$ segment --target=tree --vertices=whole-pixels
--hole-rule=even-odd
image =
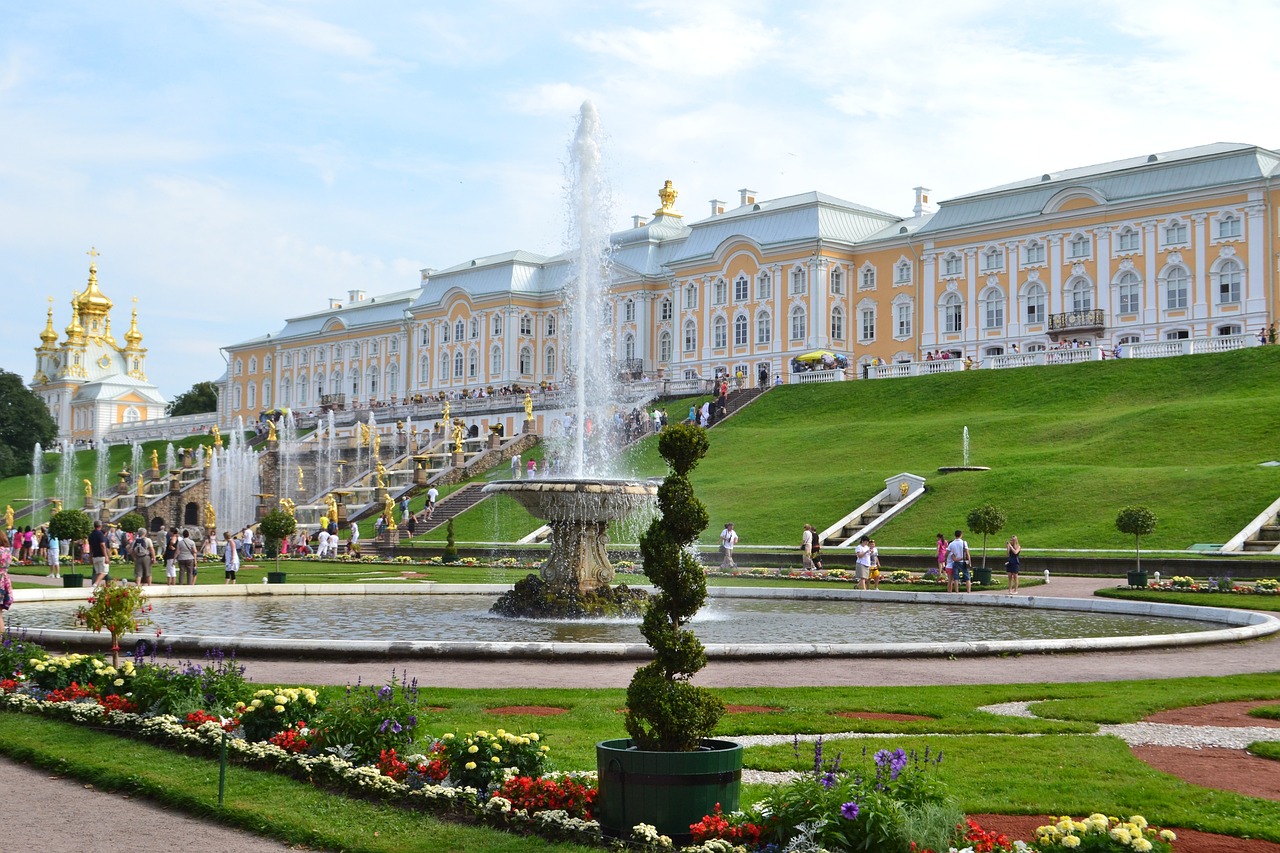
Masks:
[[[687,753],[698,749],[702,738],[710,735],[725,709],[722,701],[704,688],[691,684],[691,677],[707,664],[705,649],[694,633],[683,627],[696,614],[706,599],[706,580],[701,564],[689,548],[709,522],[706,506],[696,498],[688,474],[709,449],[705,430],[690,424],[672,424],[659,435],[659,452],[671,469],[658,490],[659,515],[641,537],[639,545],[645,571],[658,589],[643,617],[641,631],[654,651],[654,661],[638,669],[627,689],[626,729],[639,749]]]
[[[21,377],[0,369],[0,476],[13,476],[31,473],[31,460],[35,444],[49,445],[57,438],[58,429],[44,402],[24,385]]]
[[[1130,505],[1121,509],[1116,518],[1116,527],[1122,533],[1134,536],[1137,565],[1137,571],[1141,572],[1140,553],[1140,537],[1154,532],[1157,522],[1157,518],[1153,512],[1144,506]]]
[[[266,553],[276,557],[277,571],[281,545],[284,539],[295,532],[297,528],[296,520],[294,516],[282,510],[275,510],[265,516],[259,524],[259,528],[263,534]]]
[[[77,552],[77,543],[88,538],[93,529],[91,520],[87,514],[80,510],[62,510],[52,516],[49,525],[50,535],[62,541],[70,543],[70,554],[74,565]]]
[[[218,408],[218,389],[214,382],[207,381],[195,383],[187,392],[180,394],[171,401],[166,408],[166,413],[171,416],[175,416],[216,412]]]
[[[453,519],[451,518],[447,521],[446,532],[446,545],[442,554],[442,563],[454,563],[458,562],[459,556],[456,548]]]
[[[145,518],[140,514],[131,511],[119,519],[117,524],[121,531],[130,533],[134,533],[140,528],[146,528],[146,523]]]
[[[1004,511],[989,503],[972,509],[967,516],[967,525],[970,530],[983,535],[983,555],[982,568],[986,568],[987,535],[996,535],[1005,525],[1007,520]]]

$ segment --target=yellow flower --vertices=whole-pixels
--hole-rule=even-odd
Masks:
[[[260,698],[255,698],[251,701],[250,706],[252,708],[258,708],[262,706],[262,702]]]
[[[539,734],[535,732],[533,733],[529,733],[527,736],[528,739],[535,742],[539,740],[540,738]]]
[[[505,729],[499,728],[496,732],[497,736],[502,737],[506,735]]]
[[[441,739],[445,741],[454,740],[454,733],[445,733]]]
[[[491,762],[496,764],[501,763],[499,757],[495,755],[490,758]]]
[[[488,733],[485,731],[480,730],[480,731],[475,732],[475,736],[481,738],[485,738],[489,737]]]
[[[478,746],[472,744],[467,750],[468,753],[473,754],[477,753],[479,750]]]
[[[1148,853],[1152,850],[1153,846],[1150,841],[1143,837],[1138,837],[1133,840],[1132,845],[1133,849],[1141,853]]]
[[[475,762],[468,762],[464,765],[466,770],[475,770],[477,766]]]
[[[1159,836],[1163,841],[1172,842],[1176,840],[1176,834],[1171,830],[1160,830]]]
[[[275,704],[280,705],[284,705],[288,700],[285,696],[281,694],[277,694],[274,698]]]
[[[274,706],[275,712],[279,714],[284,712],[285,708],[284,704],[278,704]]]
[[[1134,815],[1130,817],[1129,822],[1135,825],[1140,829],[1145,829],[1148,825],[1147,820],[1141,815]]]
[[[501,746],[496,740],[490,744],[495,752],[501,752]]]
[[[1128,845],[1132,839],[1131,833],[1123,826],[1117,826],[1110,831],[1110,837],[1122,844]]]
[[[125,680],[121,678],[116,678],[113,682],[113,686],[123,686]]]
[[[1079,846],[1081,842],[1079,837],[1068,833],[1061,841],[1062,846],[1069,848],[1075,848]]]
[[[549,747],[545,746],[547,745],[543,745],[539,747],[539,751],[543,753],[545,753],[549,752]]]

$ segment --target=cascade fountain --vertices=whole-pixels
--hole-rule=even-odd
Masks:
[[[963,427],[962,440],[962,449],[963,465],[968,468],[969,464],[969,431],[967,425]]]
[[[30,477],[30,484],[29,493],[32,507],[31,518],[36,518],[38,513],[43,513],[41,505],[44,499],[43,466],[43,449],[40,443],[36,442],[33,449],[32,462],[32,473]]]
[[[257,454],[244,440],[244,432],[242,420],[238,418],[226,447],[214,448],[209,468],[210,498],[220,527],[227,531],[236,531],[255,521],[257,500],[260,489],[260,481]]]
[[[110,475],[110,452],[108,446],[103,442],[99,442],[95,454],[95,464],[93,481],[95,494],[104,495],[110,491],[112,485],[109,479]]]
[[[967,425],[962,428],[962,465],[958,466],[944,466],[937,469],[940,473],[973,472],[987,471],[991,468],[984,466],[975,466],[970,464],[970,434]]]
[[[165,472],[169,472],[177,470],[179,466],[177,456],[174,446],[171,442],[166,445],[165,456]]]
[[[606,551],[608,524],[652,503],[657,491],[655,484],[611,477],[613,443],[608,442],[606,425],[618,398],[611,368],[612,334],[603,312],[610,273],[609,190],[603,171],[601,127],[591,101],[583,103],[569,154],[569,240],[574,257],[573,276],[568,295],[568,349],[566,382],[573,390],[573,425],[569,432],[567,460],[561,469],[569,479],[497,481],[485,487],[485,492],[509,495],[550,526],[551,554],[540,570],[541,581],[555,588],[562,599],[591,594],[608,598],[614,572]],[[516,616],[520,585],[512,596],[498,600],[493,612]]]
[[[76,449],[74,443],[70,441],[63,441],[61,447],[61,456],[59,472],[55,481],[55,489],[56,497],[62,501],[64,507],[69,509],[79,507],[82,502],[76,499],[80,492],[77,486],[78,481],[76,477]]]

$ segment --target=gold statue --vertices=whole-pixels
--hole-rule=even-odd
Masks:
[[[57,498],[51,498],[51,502],[53,507],[52,515],[55,515],[62,511],[62,501]]]
[[[145,496],[145,479],[141,476],[136,477],[137,487],[137,494],[140,498]]]
[[[158,452],[154,447],[151,453],[151,468],[154,470],[158,470],[159,467]]]
[[[217,517],[213,506],[209,501],[205,501],[204,505],[205,517],[205,527],[211,529],[216,529],[216,523]]]
[[[361,445],[368,445],[370,441],[370,431],[368,425],[361,421],[358,425],[358,443]]]
[[[338,514],[337,504],[333,494],[331,493],[325,496],[324,500],[327,510],[328,518],[335,523],[337,522]]]
[[[389,494],[384,497],[384,503],[382,516],[384,520],[386,530],[396,530],[397,526],[395,522],[393,512],[394,502]]]
[[[280,507],[291,517],[295,516],[296,503],[292,500],[288,498],[282,498],[278,500]]]
[[[526,419],[530,421],[533,417],[533,400],[530,392],[526,392],[523,403]]]
[[[379,488],[386,488],[387,482],[387,470],[380,460],[376,466],[376,486]]]
[[[442,430],[447,430],[450,423],[451,423],[450,416],[450,402],[446,399],[443,406],[441,418],[441,426]]]
[[[205,449],[204,462],[204,466],[207,470],[211,465],[211,461],[213,453],[213,448],[214,447],[210,446]],[[201,447],[205,447],[202,444]]]
[[[463,440],[465,432],[461,422],[456,422],[453,428],[454,452],[459,453],[463,452]]]
[[[674,210],[674,204],[679,192],[675,189],[671,180],[666,180],[663,187],[657,192],[662,206],[654,212],[654,215],[665,215],[675,217],[681,217],[681,215]]]
[[[14,517],[15,519],[14,511],[11,505],[7,505],[5,513],[5,522],[6,530],[12,530],[15,525]]]
[[[222,437],[218,426],[216,424],[211,427],[211,432],[214,437],[214,447],[219,448],[223,447]]]
[[[274,442],[278,440],[278,436],[275,421],[268,419],[267,424],[268,433],[267,434],[267,440],[270,442]]]
[[[304,494],[304,472],[302,466],[297,466],[297,490],[300,495]]]
[[[380,457],[380,435],[374,430],[371,435],[371,444],[372,454],[375,460]]]
[[[90,498],[92,497],[93,487],[92,481],[86,478],[82,480],[84,485],[85,497]]]

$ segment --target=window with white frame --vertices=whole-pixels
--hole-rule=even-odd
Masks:
[[[379,355],[379,341],[375,339],[369,343],[370,348],[370,354],[374,356]]]
[[[830,289],[832,294],[840,295],[844,293],[844,274],[842,269],[838,266],[832,268],[830,275]]]
[[[672,358],[672,334],[668,331],[663,331],[659,337],[658,357],[660,363],[666,364],[670,362]]]
[[[399,387],[399,369],[398,364],[394,363],[387,368],[387,383],[386,392],[390,395],[397,395]]]
[[[1046,249],[1044,244],[1038,241],[1032,241],[1025,246],[1024,251],[1024,264],[1031,265],[1044,264],[1046,256]]]
[[[1132,272],[1123,272],[1117,280],[1117,291],[1119,312],[1123,315],[1136,314],[1141,311],[1141,283],[1138,276]]]
[[[393,353],[398,353],[398,338],[394,337],[389,340],[389,352],[395,354]]]
[[[1243,334],[1243,330],[1241,326],[1237,324],[1229,324],[1216,327],[1215,334],[1221,336],[1233,336]]]
[[[790,339],[796,341],[804,339],[807,334],[807,315],[803,306],[794,306],[791,310],[789,315]]]
[[[450,342],[450,324],[446,321],[442,324],[441,333],[441,341],[446,344]]]
[[[281,355],[281,363],[283,368],[289,368],[292,362],[291,355],[287,353]]]
[[[1239,238],[1242,233],[1242,220],[1237,216],[1231,213],[1226,213],[1217,222],[1217,239],[1224,239]]]
[[[252,409],[256,408],[257,387],[255,383],[249,382],[247,385],[247,408]]]
[[[1075,278],[1069,282],[1066,289],[1067,303],[1072,312],[1086,312],[1093,309],[1093,287],[1085,278]]]
[[[439,362],[439,379],[442,383],[449,379],[449,370],[450,360],[447,353],[442,352]]]
[[[687,353],[691,353],[695,352],[697,345],[697,328],[696,324],[693,320],[689,320],[684,324],[683,331],[683,351]]]
[[[714,304],[718,305],[722,305],[727,302],[728,286],[724,279],[716,279],[713,286]]]
[[[904,260],[895,267],[895,282],[900,284],[904,283],[908,283],[912,281],[912,271],[910,263]]]
[[[746,314],[739,313],[734,319],[734,347],[744,346],[748,344],[749,326]]]
[[[330,376],[330,392],[335,395],[342,393],[343,381],[343,374],[341,368],[337,368]],[[324,373],[317,373],[317,385],[323,388],[324,380]]]
[[[945,296],[941,303],[943,318],[942,326],[945,333],[958,333],[963,331],[963,304],[959,294],[951,293]]]
[[[772,280],[770,275],[766,270],[759,273],[757,280],[757,300],[764,300],[772,298]]]
[[[249,367],[248,372],[250,374],[256,374],[257,372],[258,362],[256,356],[254,356],[250,358],[248,363]]]
[[[739,275],[734,282],[734,301],[739,303],[748,301],[749,297],[749,283],[745,275]]]
[[[864,307],[859,310],[859,340],[862,342],[867,342],[875,340],[876,334],[876,309],[873,307]]]
[[[982,268],[984,272],[988,272],[1000,270],[1004,269],[1004,255],[998,248],[992,247],[984,252],[982,256]]]
[[[664,297],[659,304],[659,317],[660,321],[670,321],[673,316],[672,303],[670,299]]]
[[[464,356],[462,350],[458,350],[454,356],[454,378],[459,379],[463,377],[464,365]]]
[[[1241,289],[1243,278],[1243,269],[1240,263],[1232,258],[1221,263],[1217,276],[1218,280],[1218,304],[1239,304],[1241,300]]]
[[[722,316],[718,316],[713,321],[713,348],[718,349],[724,349],[727,345],[727,320]]]
[[[499,314],[494,314],[491,323],[491,336],[496,337],[501,337],[503,333],[503,317]]]
[[[454,323],[454,339],[460,342],[464,340],[466,335],[466,323],[460,319]]]
[[[1089,257],[1091,250],[1091,240],[1087,235],[1081,234],[1076,234],[1068,241],[1067,248],[1068,248],[1067,255],[1068,259],[1081,259]]]
[[[998,329],[1004,326],[1005,310],[1004,294],[997,288],[990,288],[983,292],[982,303],[983,325],[985,329]]]
[[[636,314],[635,309],[635,302],[631,299],[626,299],[623,303],[623,322],[634,322]]]
[[[1185,340],[1190,338],[1190,332],[1187,330],[1172,330],[1166,332],[1164,336],[1164,340]]]
[[[555,314],[548,314],[545,318],[545,337],[551,338],[556,336],[557,332],[557,320]]]
[[[241,409],[242,387],[238,384],[233,385],[233,410],[237,410]]]
[[[801,267],[795,267],[790,272],[790,294],[795,295],[807,293],[807,274],[805,269]]]
[[[874,267],[866,267],[861,270],[859,289],[868,290],[876,288],[876,271]]]
[[[234,365],[234,375],[241,375],[243,371],[243,361],[240,359],[236,359]],[[234,408],[239,408],[238,406]]]
[[[832,307],[830,322],[830,335],[833,340],[844,340],[845,319],[843,308],[839,306]]]
[[[519,334],[522,336],[532,336],[533,332],[533,320],[531,315],[525,314],[520,317],[519,326]]]
[[[1186,309],[1188,305],[1189,283],[1189,273],[1183,267],[1172,267],[1167,270],[1165,278],[1166,286],[1166,308],[1171,310]]]
[[[291,405],[292,385],[290,379],[286,378],[280,382],[280,406],[287,407]]]
[[[502,349],[498,346],[493,346],[490,351],[489,376],[496,377],[501,375],[503,369],[502,360]]]
[[[306,406],[308,399],[308,379],[306,373],[300,375],[297,381],[297,397],[299,406]]]
[[[544,354],[544,373],[549,376],[554,375],[556,371],[557,363],[557,353],[555,347],[548,347]]]
[[[946,276],[960,276],[963,272],[963,257],[955,253],[950,253],[944,258],[943,265],[943,274]]]
[[[1025,323],[1030,324],[1044,324],[1046,319],[1046,292],[1044,287],[1038,283],[1029,285],[1025,292]]]
[[[529,376],[533,374],[532,357],[532,351],[530,347],[525,346],[521,348],[519,355],[519,367],[521,375]]]
[[[1139,244],[1140,236],[1138,231],[1129,226],[1125,226],[1116,234],[1116,244],[1118,252],[1137,252],[1139,249]]]
[[[912,306],[910,302],[899,302],[894,306],[895,320],[895,337],[900,339],[909,338],[912,334]]]
[[[478,318],[472,317],[469,322],[469,339],[478,339],[480,332],[480,322]]]
[[[1189,243],[1189,231],[1187,223],[1177,220],[1173,220],[1166,224],[1163,231],[1165,245],[1183,245]]]
[[[771,317],[768,312],[763,311],[756,315],[756,345],[766,345],[772,342],[772,326]]]
[[[623,342],[622,355],[624,360],[629,362],[635,358],[635,339],[633,335],[629,333],[624,336]]]
[[[697,309],[697,286],[691,283],[686,285],[683,291],[683,300],[682,307],[686,310]]]
[[[467,369],[467,375],[469,379],[476,379],[478,376],[478,351],[474,348],[469,351]]]

